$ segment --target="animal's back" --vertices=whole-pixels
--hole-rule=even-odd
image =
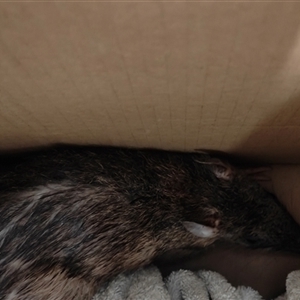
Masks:
[[[173,177],[168,185],[174,185],[174,178],[180,183],[180,166],[175,166],[186,156],[179,154],[170,155],[166,152],[158,152],[153,150],[143,151],[104,147],[60,147],[43,150],[6,161],[0,175],[0,213],[2,217],[0,223],[0,299],[4,299],[4,295],[11,295],[12,299],[30,299],[37,289],[53,290],[53,294],[59,299],[57,291],[65,290],[61,299],[74,299],[66,294],[77,290],[76,295],[82,295],[77,289],[79,285],[91,295],[99,284],[109,277],[126,269],[130,269],[149,262],[149,258],[154,257],[160,246],[159,237],[153,234],[175,222],[176,215],[167,215],[161,207],[160,199],[168,188],[160,175],[178,170],[178,176]],[[35,299],[43,299],[41,294]],[[50,297],[47,291],[45,298]]]
[[[1,166],[0,173],[0,191],[10,191],[13,189],[20,190],[48,183],[56,183],[65,180],[72,180],[79,183],[96,184],[101,184],[101,176],[104,181],[111,179],[120,183],[133,184],[145,181],[148,186],[156,179],[159,173],[170,172],[180,172],[183,166],[187,172],[186,164],[191,158],[188,154],[177,152],[160,151],[151,149],[147,150],[131,149],[111,147],[81,146],[59,146],[18,155],[10,155],[0,157]]]

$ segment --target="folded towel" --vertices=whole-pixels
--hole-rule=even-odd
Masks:
[[[142,268],[130,274],[121,274],[103,286],[93,298],[93,300],[186,300],[263,300],[258,292],[249,287],[234,287],[221,275],[215,272],[202,270],[197,272],[193,272],[188,270],[181,270],[171,273],[164,281],[160,272],[157,267],[151,266],[146,268]],[[300,300],[300,271],[295,271],[288,274],[286,285],[287,293],[274,300]]]

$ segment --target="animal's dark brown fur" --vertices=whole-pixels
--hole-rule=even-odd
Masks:
[[[203,153],[185,153],[150,150],[140,150],[105,147],[84,147],[70,146],[53,148],[12,159],[2,156],[0,176],[0,214],[0,299],[88,299],[104,281],[117,274],[148,264],[157,256],[169,250],[190,247],[203,247],[223,238],[251,246],[296,251],[300,251],[300,234],[299,227],[278,203],[275,198],[234,168]]]

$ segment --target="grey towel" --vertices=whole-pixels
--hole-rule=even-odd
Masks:
[[[210,300],[263,300],[259,293],[251,288],[242,286],[237,288],[233,287],[223,276],[215,272],[201,270],[203,271],[194,272],[186,270],[181,270],[171,273],[169,277],[164,281],[160,272],[156,267],[151,266],[146,268],[142,268],[134,272],[127,275],[121,274],[108,283],[94,296],[93,300]],[[275,300],[300,300],[300,271],[295,271],[290,273],[287,279],[287,293]]]

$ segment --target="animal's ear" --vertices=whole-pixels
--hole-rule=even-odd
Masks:
[[[212,238],[216,236],[218,232],[217,228],[211,227],[193,222],[186,221],[182,223],[184,224],[183,225],[187,231],[200,238],[208,238],[206,239]]]
[[[224,163],[222,161],[216,160],[217,161],[210,166],[212,166],[212,170],[217,178],[223,179],[226,180],[231,180],[233,176],[233,170],[231,166]]]
[[[210,166],[212,171],[217,178],[226,180],[230,180],[233,178],[234,172],[233,168],[228,164],[218,159],[212,159],[209,161],[195,161],[198,163],[205,164]]]

